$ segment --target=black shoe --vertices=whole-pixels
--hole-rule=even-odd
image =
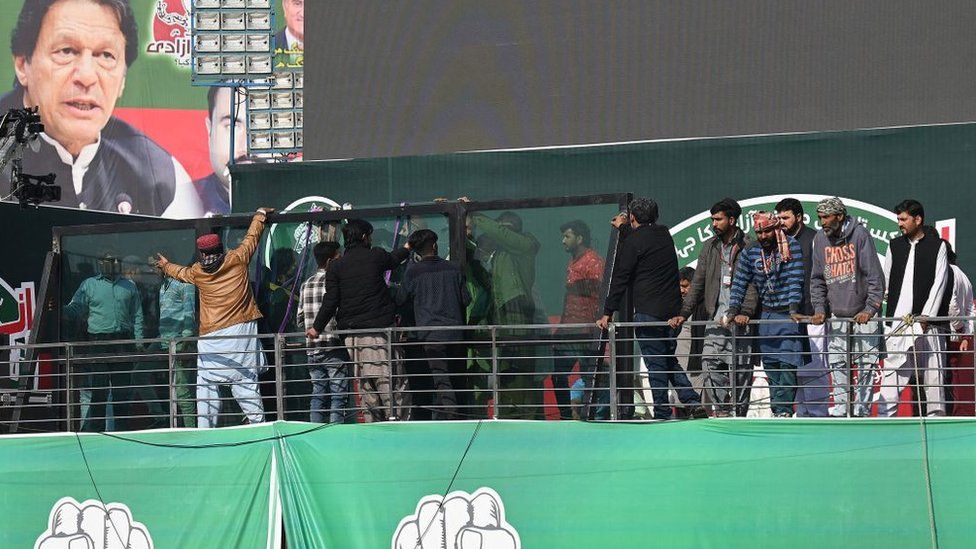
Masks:
[[[688,413],[688,417],[691,419],[705,419],[709,417],[708,413],[704,407],[700,405],[698,405],[691,408]]]

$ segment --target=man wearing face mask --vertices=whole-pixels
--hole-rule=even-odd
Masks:
[[[156,265],[169,277],[198,287],[200,304],[199,325],[200,336],[209,336],[198,341],[197,398],[198,423],[201,428],[216,427],[222,405],[219,399],[218,384],[228,384],[248,423],[252,424],[264,422],[264,408],[258,388],[258,377],[266,368],[258,333],[257,322],[262,316],[255,303],[249,279],[249,264],[273,208],[258,208],[239,247],[226,251],[218,235],[210,234],[199,237],[196,242],[200,260],[187,267],[173,263],[160,253]]]
[[[880,359],[881,324],[869,321],[879,313],[885,290],[884,275],[873,240],[865,227],[847,215],[846,207],[838,197],[821,200],[816,209],[823,229],[816,234],[813,246],[813,268],[811,280],[811,299],[815,313],[809,320],[814,327],[826,324],[828,343],[828,360],[832,381],[833,404],[828,413],[834,417],[846,416],[849,398],[853,394],[852,415],[859,417],[869,416],[874,373]],[[848,378],[848,356],[853,360],[850,370],[857,373],[857,384]],[[831,318],[854,318],[848,336],[848,322],[826,319]]]
[[[721,320],[729,304],[737,259],[742,251],[754,243],[737,225],[742,212],[740,205],[733,198],[724,198],[711,207],[711,228],[716,235],[704,241],[688,292],[684,295],[680,314],[668,321],[675,330],[684,323],[698,307],[704,306],[704,313],[698,320]],[[752,376],[752,369],[749,365],[750,340],[746,335],[747,328],[716,323],[705,327],[701,362],[704,390],[717,418],[732,416],[733,406],[750,396],[746,389]],[[742,307],[743,313],[751,317],[756,312],[757,298],[755,288],[748,286]],[[735,347],[735,383],[737,398],[731,396],[732,383],[729,372],[733,359],[732,330],[737,332]]]
[[[111,253],[106,253],[98,260],[99,274],[85,279],[63,310],[68,318],[87,317],[85,321],[88,341],[103,341],[143,339],[143,318],[142,299],[134,283],[130,280],[121,276],[121,261]],[[86,374],[79,384],[81,388],[79,398],[83,431],[106,431],[106,406],[111,388],[113,404],[113,416],[124,418],[129,415],[128,409],[132,364],[125,362],[91,362],[78,370]],[[133,344],[100,344],[85,348],[93,355],[116,358],[131,355],[134,351]]]
[[[746,325],[750,319],[741,309],[749,283],[755,284],[762,307],[761,319],[779,321],[774,323],[761,323],[758,330],[758,344],[764,368],[769,379],[772,411],[775,417],[792,417],[796,387],[796,369],[802,365],[802,344],[797,323],[805,318],[799,313],[803,289],[803,257],[799,242],[785,234],[776,215],[771,212],[760,211],[753,215],[753,226],[760,245],[748,248],[739,255],[725,322],[731,317],[740,326]]]

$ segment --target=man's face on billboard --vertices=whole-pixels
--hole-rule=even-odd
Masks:
[[[220,88],[216,94],[213,112],[206,122],[209,138],[209,152],[212,169],[224,186],[229,189],[230,183],[227,167],[230,160],[231,112],[231,88]],[[234,124],[234,158],[239,159],[246,156],[245,108],[243,95],[239,94],[236,122]]]
[[[29,106],[38,106],[47,135],[57,141],[76,157],[83,147],[97,141],[101,130],[107,123],[124,88],[126,71],[125,40],[114,10],[87,0],[62,0],[51,7],[43,19],[34,51],[29,59],[22,56],[14,56],[14,68],[19,82],[25,89],[25,103]]]
[[[295,37],[304,42],[304,0],[282,0],[282,7],[287,28]]]

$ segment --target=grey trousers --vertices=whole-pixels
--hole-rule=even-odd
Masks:
[[[364,410],[364,422],[376,422],[400,419],[406,419],[403,399],[406,388],[406,379],[402,376],[397,349],[394,348],[391,357],[387,334],[382,333],[375,335],[358,335],[345,337],[345,343],[352,360],[358,371],[359,392]]]

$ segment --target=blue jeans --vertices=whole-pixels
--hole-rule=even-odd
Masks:
[[[308,355],[309,362],[308,366],[312,387],[312,392],[310,404],[310,421],[316,423],[322,423],[326,421],[326,412],[330,423],[344,423],[349,395],[348,390],[349,384],[346,365],[350,359],[344,349],[331,349],[327,351],[313,351]]]
[[[674,389],[680,401],[685,404],[700,405],[700,396],[694,391],[686,374],[679,364],[675,355],[677,341],[675,331],[666,325],[638,327],[635,332],[649,375],[649,383],[654,402],[653,410],[655,419],[670,419],[672,414],[668,396],[669,383]],[[642,313],[635,313],[635,322],[663,322],[667,320]]]

